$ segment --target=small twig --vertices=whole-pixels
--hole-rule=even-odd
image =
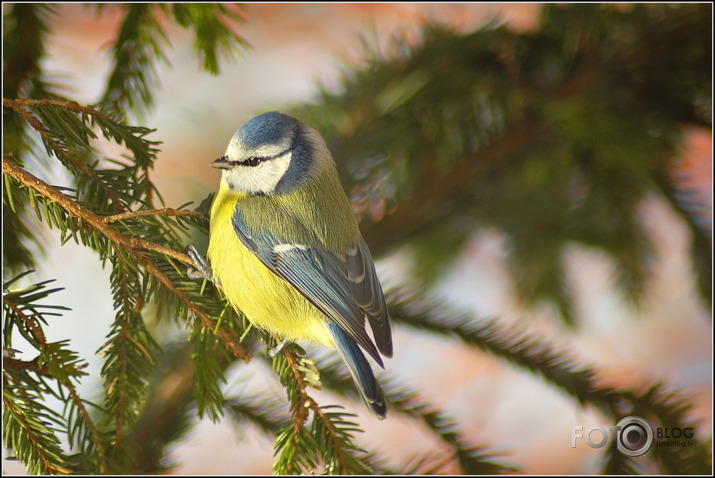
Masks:
[[[296,420],[295,425],[295,440],[299,435],[299,430],[303,427],[308,416],[308,409],[312,410],[314,414],[324,425],[335,445],[338,461],[339,473],[344,474],[348,473],[345,455],[341,441],[332,423],[329,418],[323,411],[315,400],[307,394],[306,385],[297,363],[289,347],[285,347],[282,352],[292,372],[298,386],[301,399],[296,405],[293,411],[293,416]]]
[[[190,266],[196,266],[190,256],[165,246],[150,242],[134,237],[124,236],[128,238],[129,246],[133,249],[141,249],[156,252],[176,259]]]
[[[44,333],[41,327],[39,327],[35,321],[30,319],[16,304],[10,301],[3,295],[3,304],[11,308],[25,323],[28,327],[31,334],[36,342],[40,344],[46,344],[46,341]]]
[[[143,264],[146,270],[152,274],[194,313],[195,315],[201,319],[204,326],[213,331],[217,322],[207,316],[181,291],[176,288],[171,280],[151,261],[143,255],[136,255],[137,260]],[[233,355],[242,359],[248,361],[252,358],[252,354],[235,340],[233,336],[224,328],[219,328],[215,333],[224,343]]]
[[[108,473],[109,469],[101,434],[92,420],[83,402],[69,378],[65,377],[58,377],[51,374],[48,370],[41,367],[35,362],[25,362],[11,358],[4,358],[4,365],[7,364],[15,365],[17,369],[23,369],[30,370],[43,375],[48,376],[56,380],[69,391],[78,410],[85,420],[88,428],[91,432],[101,460],[100,465],[104,473]],[[58,363],[62,363],[62,360],[57,355],[47,342],[44,334],[34,318],[26,314],[14,304],[4,299],[4,304],[10,306],[14,311],[29,327],[33,336],[39,347]],[[76,376],[87,375],[80,369],[86,367],[86,364],[80,368],[74,367],[75,373],[70,374]]]
[[[173,216],[205,217],[206,217],[207,213],[199,211],[183,211],[170,208],[162,208],[164,209],[152,210],[146,210],[123,213],[104,217],[103,220],[106,224],[127,219],[136,217],[156,215]]]
[[[3,368],[7,368],[16,370],[29,371],[45,376],[49,377],[54,378],[49,371],[49,370],[44,367],[40,367],[37,362],[37,358],[30,361],[24,361],[8,357],[4,357],[3,360]]]
[[[63,468],[55,466],[42,445],[40,439],[33,431],[32,427],[27,423],[27,419],[24,412],[18,410],[14,403],[3,394],[3,408],[10,410],[11,415],[21,422],[24,429],[24,432],[32,444],[44,466],[50,473],[55,472],[66,474],[70,474],[74,471],[67,468]],[[20,393],[26,395],[23,389],[19,386]]]
[[[48,132],[40,120],[28,111],[21,107],[22,104],[41,104],[40,100],[26,100],[18,99],[14,100],[3,98],[3,105],[10,107],[26,120],[43,138],[47,143],[51,144],[56,153],[62,155],[66,161],[73,164],[85,174],[98,182],[104,191],[111,200],[114,207],[117,212],[122,212],[124,207],[119,199],[108,189],[97,175],[95,171],[82,161],[72,155],[61,146]],[[79,108],[84,108],[73,102],[58,102],[65,106],[73,103]],[[57,100],[42,100],[44,102],[55,101]],[[91,111],[95,110],[87,109]]]
[[[74,101],[69,101],[54,99],[30,99],[17,98],[13,99],[3,99],[3,103],[10,106],[11,101],[19,105],[28,106],[43,106],[48,105],[61,107],[70,110],[74,112],[86,114],[99,117],[112,121],[112,119],[100,111],[90,107],[80,105],[80,104]]]

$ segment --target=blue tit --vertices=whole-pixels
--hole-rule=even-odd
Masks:
[[[349,202],[339,181],[335,163],[323,139],[316,130],[292,117],[275,111],[255,117],[242,126],[231,139],[224,156],[210,164],[222,171],[220,187],[211,210],[208,256],[214,276],[231,305],[242,311],[251,323],[283,339],[313,341],[337,350],[347,366],[366,405],[380,418],[385,418],[387,409],[383,394],[363,351],[384,369],[381,356],[391,357],[393,352],[390,321],[383,293],[370,252],[360,233]],[[366,333],[366,320],[371,327],[373,339]]]

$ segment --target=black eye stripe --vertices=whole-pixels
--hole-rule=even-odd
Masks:
[[[247,159],[247,160],[239,162],[240,165],[248,166],[250,167],[254,167],[267,160],[271,159],[273,158],[259,157],[251,157]]]
[[[228,159],[228,156],[224,156],[220,158],[219,157],[219,161],[224,161],[228,164],[232,166],[245,166],[254,167],[260,164],[265,161],[270,160],[275,158],[271,157],[251,157],[245,160],[241,161],[233,161]]]
[[[256,156],[248,158],[242,161],[234,161],[228,160],[228,156],[225,156],[219,159],[226,159],[227,163],[233,166],[245,166],[254,167],[266,161],[269,161],[280,157],[284,155],[291,150],[289,149],[274,156],[260,157]]]

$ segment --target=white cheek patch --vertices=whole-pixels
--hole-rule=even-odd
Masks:
[[[260,193],[267,194],[273,193],[277,185],[287,171],[291,161],[292,155],[292,151],[287,151],[285,154],[262,162],[256,166],[238,165],[229,170],[224,170],[223,175],[223,179],[228,183],[232,190],[242,192],[256,194]]]

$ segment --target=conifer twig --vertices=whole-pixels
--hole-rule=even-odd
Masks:
[[[191,266],[196,266],[192,259],[187,255],[169,248],[134,237],[125,235],[105,222],[103,218],[95,214],[57,189],[31,174],[11,161],[3,157],[3,173],[12,177],[25,186],[34,190],[42,196],[57,204],[74,217],[80,219],[118,245],[125,249],[129,254],[166,287],[198,317],[205,326],[213,330],[216,325],[216,321],[210,318],[181,291],[177,289],[173,281],[162,272],[156,264],[139,250],[142,249],[160,253],[179,260]],[[242,346],[224,329],[218,329],[217,334],[236,357],[249,361],[252,354]]]
[[[73,471],[67,468],[59,467],[53,463],[48,453],[43,450],[41,439],[36,435],[31,426],[26,423],[23,423],[24,431],[27,437],[33,445],[34,450],[38,453],[40,459],[45,467],[50,473],[55,474],[59,473],[66,474],[71,474]],[[20,410],[18,410],[14,403],[3,394],[3,408],[7,408],[18,421],[24,422],[25,418],[25,414]],[[24,395],[24,391],[22,388],[18,388],[19,392]]]
[[[3,99],[3,104],[17,110],[14,105],[29,106],[56,106],[64,108],[74,112],[100,117],[111,121],[110,117],[100,111],[90,107],[80,105],[80,104],[74,101],[68,101],[48,98],[42,99],[32,99],[16,98],[14,99]]]
[[[164,209],[150,210],[132,211],[104,217],[103,220],[106,224],[136,217],[156,215],[171,216],[204,217],[208,215],[204,212],[198,211],[184,211],[171,208],[162,208]]]
[[[340,474],[347,474],[349,471],[347,467],[345,453],[342,442],[329,418],[314,399],[307,394],[306,385],[295,358],[289,347],[284,347],[283,353],[297,383],[300,396],[300,400],[296,403],[292,413],[295,420],[295,428],[294,439],[297,440],[300,435],[299,430],[303,427],[308,416],[308,409],[312,410],[317,420],[318,419],[322,422],[329,434],[332,441],[334,442],[337,455],[338,465]]]
[[[33,100],[11,99],[3,98],[3,105],[11,108],[24,118],[42,137],[48,144],[51,144],[56,153],[62,155],[66,161],[74,165],[89,177],[91,177],[96,180],[103,190],[111,200],[115,210],[119,213],[124,211],[124,207],[121,202],[103,182],[97,175],[95,171],[82,161],[73,156],[62,147],[48,132],[40,120],[25,109],[21,107],[21,104],[38,104],[39,100]],[[81,106],[73,102],[62,102],[64,107],[72,103],[81,108]],[[42,100],[48,102],[52,100]]]
[[[83,418],[91,433],[100,458],[100,463],[103,473],[109,473],[108,463],[103,442],[103,438],[93,421],[88,412],[83,401],[77,392],[76,388],[72,383],[69,376],[54,376],[50,374],[49,370],[44,370],[35,363],[38,369],[35,373],[42,374],[48,374],[68,390],[72,398],[72,401]],[[47,341],[42,329],[35,318],[27,315],[24,311],[9,301],[3,296],[3,304],[11,308],[14,312],[27,326],[30,330],[34,339],[42,351],[46,353],[58,364],[64,363]],[[28,366],[28,369],[33,369]]]
[[[27,371],[31,371],[39,375],[54,378],[47,368],[39,366],[36,359],[29,361],[25,361],[17,359],[10,357],[3,357],[3,367],[12,369],[17,370]]]

